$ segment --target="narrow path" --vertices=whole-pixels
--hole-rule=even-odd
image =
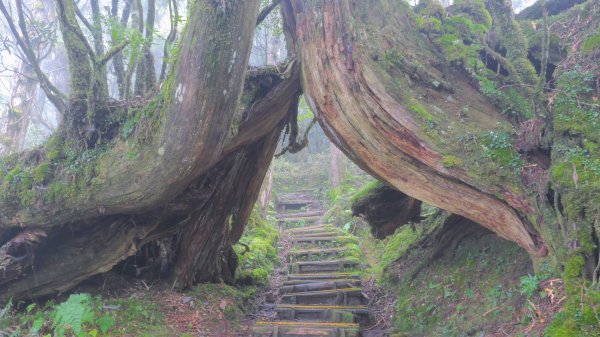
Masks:
[[[283,237],[292,245],[288,257],[289,267],[286,278],[279,290],[278,303],[267,304],[268,309],[274,311],[273,320],[258,321],[252,328],[252,337],[301,337],[316,336],[339,337],[360,337],[360,326],[368,323],[368,308],[361,288],[360,273],[360,262],[357,257],[361,254],[356,237],[350,235],[334,226],[325,224],[318,224],[309,226],[285,229]],[[302,213],[294,213],[294,219],[299,223],[304,223]],[[308,210],[307,217],[315,216]],[[294,224],[287,220],[286,224]]]

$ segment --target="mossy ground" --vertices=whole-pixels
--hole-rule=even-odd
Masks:
[[[427,219],[413,228],[402,226],[392,235],[383,240],[370,239],[366,226],[357,232],[370,267],[362,274],[365,279],[374,279],[379,286],[396,299],[388,304],[388,314],[393,314],[390,331],[394,337],[405,336],[480,336],[482,332],[486,336],[544,336],[544,330],[554,314],[562,307],[560,300],[565,295],[561,279],[543,281],[551,274],[544,272],[534,277],[530,256],[515,244],[484,231],[463,239],[454,251],[444,247],[438,257],[427,260],[435,246],[425,246],[425,250],[421,249],[424,238],[436,232],[434,228],[442,224],[448,215],[428,205],[424,205],[423,214]],[[554,298],[552,303],[547,293],[551,287]],[[531,286],[528,291],[524,284],[527,280]]]
[[[524,315],[525,299],[519,292],[519,277],[532,271],[528,255],[514,244],[499,239],[493,235],[488,235],[482,238],[468,238],[459,246],[455,252],[434,261],[420,272],[411,280],[404,280],[394,289],[397,293],[395,328],[399,336],[475,336],[482,332],[487,336],[499,332],[502,328],[514,332],[527,328],[529,322]],[[392,265],[388,278],[402,277],[402,271],[394,270]]]
[[[107,295],[94,297],[89,310],[96,317],[108,317],[111,323],[106,333],[102,333],[98,323],[83,324],[83,332],[77,336],[137,336],[158,337],[211,335],[220,330],[223,336],[243,335],[247,329],[246,315],[254,310],[254,300],[257,291],[257,287],[238,287],[222,284],[200,284],[184,293],[173,292],[167,287],[153,286],[149,289],[140,281],[130,287],[122,290],[120,296],[111,296]],[[36,305],[32,307],[24,306],[19,311],[8,307],[0,318],[0,331],[8,333],[12,336],[27,336],[31,335],[48,336],[57,336],[55,315],[57,306],[53,300],[44,304]],[[28,312],[25,307],[32,308]],[[67,328],[67,333],[73,333]]]

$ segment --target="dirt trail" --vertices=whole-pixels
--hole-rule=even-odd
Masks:
[[[282,240],[287,240],[291,246],[288,256],[289,266],[285,280],[279,288],[276,302],[264,306],[273,312],[273,319],[258,321],[252,328],[252,337],[300,337],[317,336],[340,337],[360,337],[360,328],[368,323],[368,314],[367,301],[362,291],[360,277],[360,251],[356,237],[348,234],[340,229],[328,224],[301,225],[315,219],[315,211],[297,204],[295,208],[280,207],[279,219],[285,219],[285,226],[291,226],[283,230]],[[306,204],[315,205],[314,201],[307,197]],[[293,212],[293,217],[285,217],[286,211]]]

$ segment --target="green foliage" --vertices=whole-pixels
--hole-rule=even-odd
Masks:
[[[238,257],[239,269],[236,275],[236,282],[240,284],[249,285],[262,285],[266,284],[269,274],[279,262],[277,251],[278,232],[271,222],[275,219],[262,220],[258,207],[253,210],[253,211],[244,235],[241,239],[239,244],[234,245],[234,249]]]
[[[384,184],[378,180],[374,180],[369,183],[363,186],[360,190],[353,194],[350,198],[350,202],[353,204],[369,196],[370,195],[378,189],[384,186]]]
[[[455,156],[449,155],[442,157],[441,163],[444,167],[449,168],[453,168],[458,167],[462,165],[462,160],[459,158]]]
[[[51,300],[41,307],[34,303],[27,305],[24,312],[11,310],[12,302],[10,301],[0,312],[0,331],[13,331],[12,336],[21,336],[25,335],[36,336],[50,336],[57,337],[76,336],[80,337],[87,336],[106,336],[111,335],[116,320],[111,313],[101,313],[101,304],[99,298],[93,298],[88,294],[71,294],[66,301],[55,305]]]
[[[55,307],[52,317],[52,327],[54,330],[54,336],[58,337],[62,337],[72,333],[78,336],[86,336],[89,334],[97,335],[98,331],[92,327],[97,326],[104,335],[115,325],[115,320],[109,316],[105,315],[97,318],[96,307],[92,298],[89,294],[81,293],[83,294],[72,294],[65,302],[61,303]]]
[[[522,276],[520,279],[520,292],[522,295],[526,295],[528,298],[532,296],[539,288],[539,280],[536,275],[535,275],[527,274],[529,275]]]
[[[484,156],[496,162],[500,168],[509,168],[517,172],[521,168],[523,163],[518,153],[512,144],[512,136],[507,132],[500,130],[493,130],[481,136],[481,145],[483,149]]]
[[[567,262],[565,266],[564,277],[566,297],[565,304],[563,311],[557,314],[552,322],[547,328],[544,336],[553,337],[596,337],[600,336],[600,321],[598,317],[597,309],[600,305],[600,291],[591,289],[586,286],[587,281],[582,278],[582,274],[585,262],[583,256],[579,254],[574,254]]]
[[[32,177],[34,182],[40,184],[45,182],[48,177],[50,168],[50,165],[47,163],[42,163],[34,168],[32,172]]]
[[[581,50],[585,53],[590,53],[594,51],[599,47],[600,47],[600,27],[596,32],[592,34],[585,38],[581,45]]]
[[[438,251],[438,257],[428,262],[422,262],[428,250],[436,251],[440,247],[432,246],[421,250],[419,245],[413,245],[400,256],[387,270],[388,286],[395,290],[397,297],[394,324],[394,331],[400,336],[463,336],[478,335],[483,331],[496,331],[500,325],[505,329],[514,327],[519,309],[526,305],[519,293],[518,274],[526,273],[529,260],[527,253],[512,243],[487,235],[467,238],[453,251]],[[425,229],[417,238],[416,242],[429,232]],[[414,267],[419,271],[415,274],[411,272]]]

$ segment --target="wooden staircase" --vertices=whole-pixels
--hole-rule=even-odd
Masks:
[[[361,288],[360,275],[360,263],[355,257],[360,255],[356,238],[331,225],[319,224],[304,227],[284,229],[284,237],[292,245],[288,255],[289,269],[285,280],[279,290],[278,303],[267,304],[264,309],[272,312],[273,320],[263,320],[256,322],[251,331],[253,337],[307,337],[311,336],[336,337],[360,337],[360,327],[368,322],[368,308]]]

